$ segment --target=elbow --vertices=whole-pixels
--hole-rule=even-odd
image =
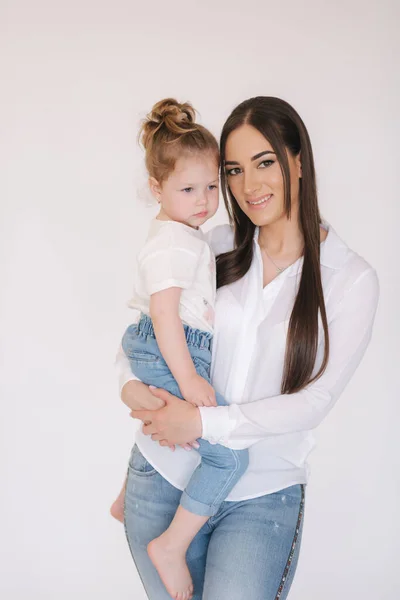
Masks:
[[[312,397],[309,401],[309,407],[308,416],[307,420],[309,429],[312,430],[317,428],[325,418],[330,411],[334,403],[332,395],[326,390],[321,390],[315,395],[315,391]]]
[[[138,380],[128,380],[122,387],[120,393],[120,399],[128,408],[132,410],[136,408],[135,403],[135,398],[138,390],[137,386]]]

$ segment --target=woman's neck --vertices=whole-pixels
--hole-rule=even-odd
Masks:
[[[304,245],[304,238],[298,222],[297,218],[288,219],[284,218],[275,223],[266,225],[260,227],[258,241],[261,248],[266,250],[269,255],[278,257],[301,253]]]

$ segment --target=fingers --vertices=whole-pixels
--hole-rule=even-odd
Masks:
[[[138,419],[144,422],[146,421],[150,422],[152,419],[152,413],[151,411],[141,410],[132,410],[130,414],[133,418]],[[153,415],[154,417],[154,412]]]
[[[192,399],[188,399],[187,402],[188,402],[192,405],[198,407],[205,407],[216,406],[216,401],[214,405],[211,397],[205,397]]]
[[[215,397],[210,396],[206,399],[208,399],[208,403],[207,406],[216,406],[216,402]]]
[[[214,398],[211,396],[207,396],[204,400],[202,405],[198,404],[198,406],[202,406],[209,407],[218,405],[216,403],[215,396]]]
[[[204,406],[203,399],[197,398],[190,398],[192,399],[187,399],[186,401],[193,406],[197,407],[202,406]]]
[[[149,386],[149,389],[153,395],[162,400],[166,403],[170,402],[175,397],[167,391],[161,388],[157,388],[153,386]]]
[[[190,450],[195,449],[197,450],[200,446],[198,442],[196,441],[192,442],[191,442],[182,445],[182,448],[187,451],[192,451]]]
[[[209,397],[210,402],[210,406],[217,406],[217,404],[215,391],[212,387]]]
[[[152,422],[147,425],[144,425],[142,430],[144,435],[148,435],[157,434],[158,432],[158,428],[156,424]]]
[[[160,440],[159,442],[160,446],[164,447],[168,447],[171,451],[175,451],[176,447],[174,444],[169,444],[167,440]]]

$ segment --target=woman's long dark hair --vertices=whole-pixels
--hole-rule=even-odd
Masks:
[[[295,110],[283,100],[272,97],[256,97],[245,101],[235,108],[227,120],[222,131],[220,144],[221,158],[221,186],[226,208],[235,233],[235,249],[217,257],[217,283],[218,287],[232,283],[245,275],[249,269],[253,258],[253,242],[255,226],[240,208],[229,188],[224,167],[226,142],[230,133],[244,124],[249,124],[258,130],[271,144],[275,152],[282,171],[285,194],[285,211],[289,218],[291,213],[290,173],[286,150],[294,157],[301,153],[302,176],[300,180],[299,197],[299,222],[304,238],[304,257],[301,277],[289,324],[281,393],[295,393],[320,377],[326,368],[329,355],[329,335],[320,269],[320,226],[321,220],[318,205],[315,172],[311,143],[305,125]],[[324,354],[321,366],[316,374],[312,378],[318,346],[318,322],[320,314],[324,332]]]

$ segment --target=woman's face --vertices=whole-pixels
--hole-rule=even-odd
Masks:
[[[285,211],[283,177],[279,163],[271,145],[265,137],[253,126],[245,124],[236,129],[228,136],[225,151],[225,170],[229,187],[241,209],[255,225],[260,226],[269,225],[288,218]],[[287,151],[290,172],[292,217],[297,215],[299,196],[299,179],[301,175],[301,169],[300,156],[294,157]]]

